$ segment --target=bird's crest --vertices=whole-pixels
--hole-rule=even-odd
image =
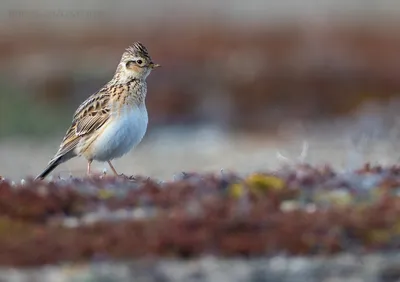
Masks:
[[[128,47],[125,51],[122,56],[122,60],[125,60],[132,57],[141,57],[150,59],[147,49],[143,44],[139,42],[135,42],[134,44]]]

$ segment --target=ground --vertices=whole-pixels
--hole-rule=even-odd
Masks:
[[[385,133],[381,139],[364,133],[356,137],[354,132],[333,129],[329,130],[315,128],[309,131],[279,138],[277,136],[264,134],[252,135],[243,133],[239,134],[230,134],[214,128],[206,127],[190,131],[170,128],[162,131],[151,131],[137,148],[120,159],[114,161],[117,170],[127,175],[144,175],[164,179],[171,179],[182,171],[189,171],[210,172],[224,170],[233,170],[239,173],[248,173],[260,170],[266,170],[278,168],[288,162],[277,156],[277,151],[296,162],[306,141],[309,148],[303,161],[315,165],[322,165],[328,163],[338,169],[350,169],[359,167],[365,162],[369,162],[383,164],[396,164],[399,158],[396,152],[396,140],[385,139]],[[46,141],[40,141],[16,139],[8,139],[0,143],[0,175],[7,178],[17,181],[28,176],[37,176],[57,150],[62,136],[60,135]],[[61,165],[54,171],[53,175],[65,177],[70,175],[79,176],[86,174],[86,161],[82,158],[75,158]],[[106,163],[94,163],[93,168],[100,173],[105,169],[111,173]]]

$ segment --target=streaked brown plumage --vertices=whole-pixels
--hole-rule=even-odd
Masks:
[[[113,77],[106,85],[81,104],[74,114],[72,123],[65,135],[57,152],[46,168],[36,179],[42,179],[60,164],[76,156],[84,156],[88,162],[87,174],[90,174],[90,165],[93,160],[107,161],[115,174],[118,174],[110,161],[123,155],[140,142],[146,130],[148,120],[145,99],[147,91],[146,79],[152,70],[160,65],[153,63],[151,58],[143,44],[136,42],[124,52]]]

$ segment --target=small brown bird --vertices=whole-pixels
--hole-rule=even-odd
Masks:
[[[90,175],[91,164],[93,160],[104,162],[108,162],[114,174],[119,175],[110,161],[122,156],[128,152],[141,141],[147,129],[148,117],[145,101],[147,90],[146,79],[152,70],[160,66],[153,62],[145,46],[138,41],[126,50],[123,54],[114,76],[106,85],[81,104],[74,114],[72,124],[63,139],[58,151],[48,164],[44,171],[35,178],[43,179],[60,164],[76,156],[84,156],[87,160],[87,174]]]

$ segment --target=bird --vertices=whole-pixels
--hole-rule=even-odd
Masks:
[[[73,116],[72,122],[61,143],[57,152],[42,172],[34,180],[42,180],[59,165],[75,157],[83,156],[87,161],[87,175],[91,175],[91,165],[94,160],[101,162],[107,162],[115,175],[120,176],[110,161],[123,156],[140,143],[146,132],[148,123],[148,114],[145,101],[147,93],[147,84],[146,80],[152,70],[161,66],[153,62],[146,47],[140,42],[133,42],[123,53],[112,79],[99,90],[90,96],[78,107]]]

